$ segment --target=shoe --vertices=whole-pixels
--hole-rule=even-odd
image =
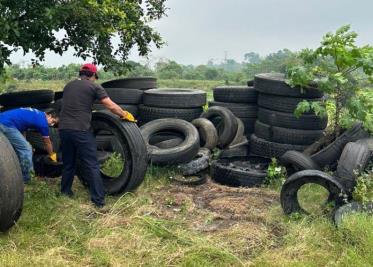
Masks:
[[[64,192],[61,191],[61,193],[60,191],[61,195],[66,196],[70,198],[73,198],[74,197],[74,193],[72,191]]]

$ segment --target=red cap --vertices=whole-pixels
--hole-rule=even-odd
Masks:
[[[97,73],[97,66],[94,64],[90,63],[86,63],[82,65],[80,69],[80,71],[86,70],[84,71],[89,71],[95,74],[96,78],[98,78]]]

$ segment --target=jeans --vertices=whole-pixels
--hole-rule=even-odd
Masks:
[[[23,179],[25,183],[29,182],[31,179],[31,172],[33,172],[32,148],[32,147],[18,129],[12,127],[8,127],[0,123],[0,130],[7,138],[13,147],[18,157],[23,175]]]
[[[61,185],[61,193],[68,195],[72,195],[72,188],[71,190],[76,169],[76,163],[78,158],[84,172],[84,176],[87,180],[89,184],[89,188],[92,202],[98,206],[102,206],[106,203],[104,202],[105,194],[100,169],[96,154],[97,152],[97,147],[95,138],[91,132],[87,131],[80,131],[74,130],[63,129],[59,130],[61,142],[63,167]]]

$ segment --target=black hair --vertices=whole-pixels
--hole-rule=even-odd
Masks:
[[[85,76],[89,78],[93,76],[95,73],[92,72],[88,70],[81,70],[80,69],[79,74],[80,77]]]

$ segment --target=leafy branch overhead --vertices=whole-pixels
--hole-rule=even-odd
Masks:
[[[105,66],[105,69],[110,69],[122,74],[127,67],[127,61],[129,53],[132,48],[137,48],[141,56],[147,55],[150,51],[150,47],[153,43],[158,49],[163,43],[160,35],[148,24],[166,14],[165,0],[99,0],[45,0],[35,1],[21,0],[17,1],[11,0],[5,0],[0,3],[0,53],[0,74],[4,73],[4,66],[12,64],[9,59],[12,52],[21,49],[25,52],[34,52],[38,60],[43,60],[47,49],[62,55],[70,47],[75,48],[75,55],[84,59],[92,57],[94,61]],[[62,32],[63,36],[59,38]]]
[[[350,25],[340,27],[335,33],[328,33],[324,36],[320,46],[316,50],[304,49],[298,54],[301,64],[290,67],[287,72],[289,79],[286,81],[292,86],[301,86],[302,88],[313,86],[323,91],[326,95],[325,101],[321,102],[312,102],[304,101],[299,104],[295,114],[298,116],[313,109],[317,115],[325,115],[327,103],[331,104],[334,110],[333,114],[329,114],[334,127],[334,133],[338,136],[341,128],[349,127],[356,120],[362,121],[366,128],[373,131],[373,126],[372,122],[373,114],[373,109],[372,100],[366,90],[372,90],[373,84],[373,47],[368,45],[359,47],[356,44],[357,33],[350,31]]]

